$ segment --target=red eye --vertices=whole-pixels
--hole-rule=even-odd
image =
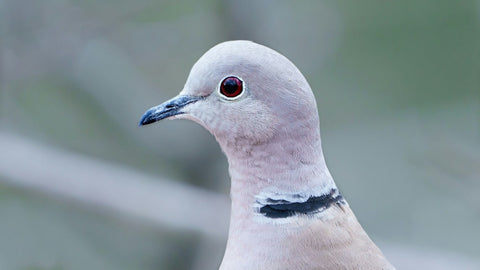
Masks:
[[[220,93],[226,97],[231,98],[233,98],[239,96],[243,91],[243,83],[239,78],[232,76],[226,78],[221,82],[220,89]]]

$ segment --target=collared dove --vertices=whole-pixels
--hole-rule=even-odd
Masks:
[[[200,124],[214,135],[228,159],[231,182],[231,217],[227,245],[223,260],[220,266],[220,270],[248,269],[394,269],[360,225],[346,201],[339,192],[325,162],[321,145],[317,105],[309,84],[296,66],[285,57],[272,49],[249,41],[228,41],[215,46],[208,51],[194,64],[184,87],[178,96],[148,110],[141,119],[140,125],[146,125],[164,119],[190,119]]]

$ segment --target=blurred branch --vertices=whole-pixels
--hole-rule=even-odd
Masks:
[[[225,236],[227,232],[229,209],[228,197],[165,179],[161,179],[117,165],[57,149],[11,134],[0,131],[0,182],[14,186],[28,189],[72,200],[93,207],[111,211],[138,219],[144,220],[178,229],[183,229],[201,232],[214,237]]]

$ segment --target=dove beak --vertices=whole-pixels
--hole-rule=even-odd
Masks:
[[[195,96],[180,95],[165,102],[157,106],[151,108],[145,112],[141,119],[139,123],[140,126],[146,125],[177,115],[184,114],[185,112],[181,110],[187,105],[195,102],[201,99],[203,97]]]

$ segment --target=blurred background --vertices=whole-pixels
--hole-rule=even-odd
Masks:
[[[219,42],[232,39],[248,39],[271,47],[290,58],[305,75],[315,92],[320,114],[324,152],[334,178],[368,233],[399,269],[480,269],[480,13],[480,0],[379,1],[255,1],[119,0],[115,1],[69,0],[0,0],[0,269],[43,270],[56,269],[217,269],[223,255],[228,224],[229,200],[229,181],[226,159],[212,136],[196,124],[186,121],[169,121],[143,128],[138,128],[138,121],[145,110],[177,94],[182,88],[191,66],[208,49]]]

